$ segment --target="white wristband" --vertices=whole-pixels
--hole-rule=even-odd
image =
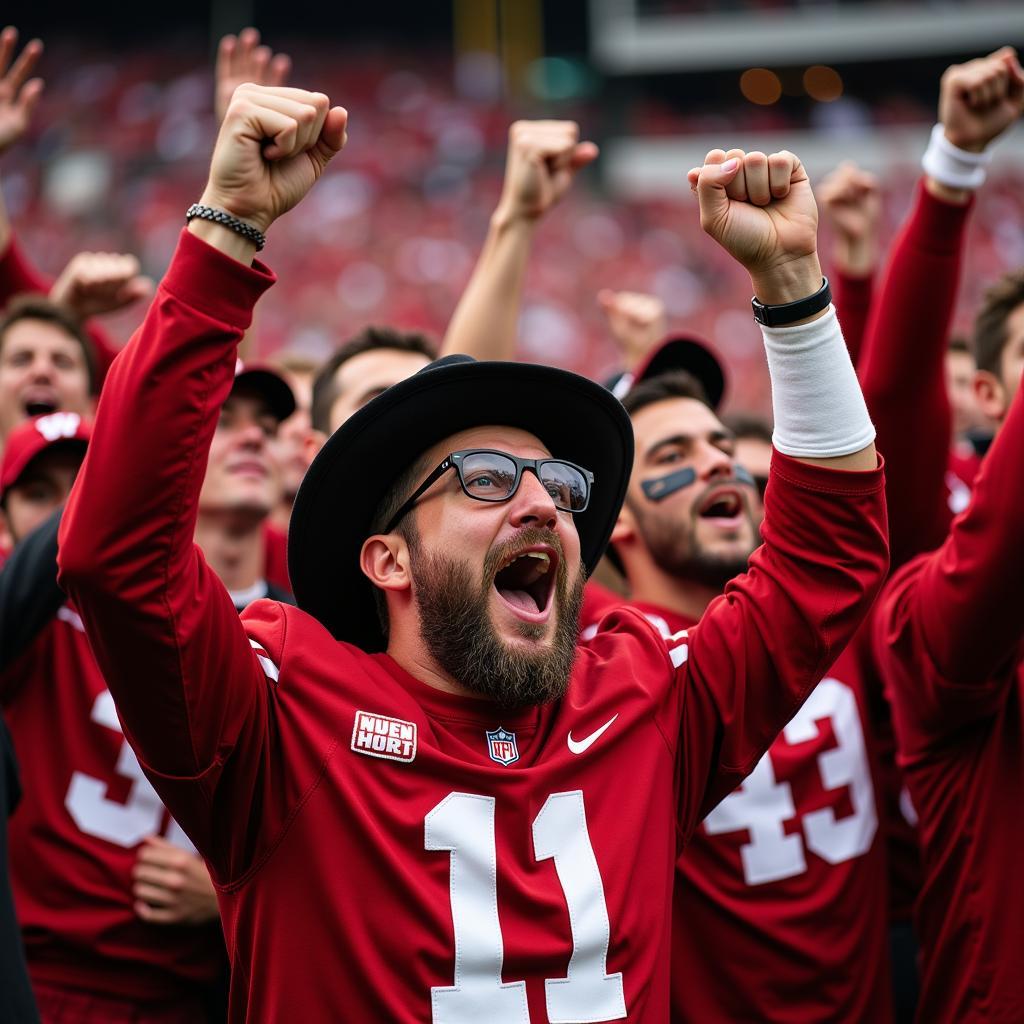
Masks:
[[[806,324],[774,328],[761,326],[771,379],[775,423],[773,437],[774,448],[787,455],[805,458],[833,458],[858,452],[873,441],[875,433],[833,305],[825,315]]]
[[[922,158],[922,167],[925,174],[949,188],[967,190],[975,190],[983,184],[986,178],[987,168],[992,158],[991,152],[974,153],[964,150],[954,145],[945,137],[943,125],[939,123],[933,127],[928,147]]]

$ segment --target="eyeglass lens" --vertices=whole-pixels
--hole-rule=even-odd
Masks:
[[[513,492],[517,474],[517,466],[511,459],[498,453],[477,452],[468,455],[463,459],[461,467],[462,480],[467,492],[476,499],[488,501],[505,501]],[[587,494],[587,483],[580,471],[568,464],[556,461],[548,461],[541,464],[539,476],[557,508],[567,511],[577,511],[585,507]]]

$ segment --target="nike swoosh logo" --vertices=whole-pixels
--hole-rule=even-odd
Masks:
[[[574,740],[570,731],[567,737],[567,742],[569,749],[573,754],[578,755],[583,753],[592,746],[617,719],[618,713],[602,726],[588,736],[578,742]]]

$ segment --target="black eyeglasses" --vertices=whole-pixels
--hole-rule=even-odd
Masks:
[[[489,502],[501,502],[510,499],[518,490],[524,469],[532,471],[547,491],[559,511],[582,512],[587,508],[594,476],[591,472],[565,460],[520,458],[501,451],[482,449],[470,449],[450,453],[429,475],[392,517],[382,533],[390,533],[425,491],[450,468],[455,468],[463,491],[469,498]]]

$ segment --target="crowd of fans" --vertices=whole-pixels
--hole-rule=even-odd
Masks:
[[[252,343],[260,356],[293,349],[322,360],[340,338],[371,322],[395,323],[440,337],[468,278],[500,186],[509,112],[493,95],[452,95],[449,66],[421,55],[322,49],[306,40],[299,55],[304,75],[327,93],[349,96],[354,112],[345,166],[270,242],[282,284],[264,300]],[[47,88],[23,140],[4,154],[0,168],[7,202],[34,263],[54,276],[78,250],[134,252],[152,278],[160,277],[172,251],[182,205],[188,206],[204,179],[214,124],[207,70],[179,46],[113,54],[57,42],[47,50]],[[769,395],[757,335],[737,300],[745,283],[729,263],[705,252],[687,200],[607,201],[595,170],[551,214],[552,229],[538,235],[530,265],[521,342],[522,354],[584,372],[613,372],[618,356],[595,296],[604,287],[655,294],[666,304],[671,322],[688,324],[739,361],[730,400],[764,414]],[[1000,170],[980,197],[970,228],[971,261],[966,270],[957,324],[965,331],[986,282],[1023,260],[1024,200],[1020,174]],[[881,236],[887,242],[906,213],[915,169],[904,166],[883,181]],[[722,116],[681,124],[678,114],[641,106],[630,115],[630,131],[640,134],[721,129]],[[600,103],[582,102],[558,109],[598,142],[610,128]],[[134,311],[113,318],[110,331],[123,344],[137,323]],[[929,113],[914,110],[918,124]],[[752,121],[745,128],[773,128]]]
[[[949,69],[939,85],[939,119],[920,174],[881,182],[849,161],[812,187],[797,157],[715,150],[687,175],[696,202],[622,205],[599,195],[588,169],[600,156],[573,120],[514,121],[493,104],[445,96],[437,70],[395,71],[368,57],[339,72],[311,50],[309,69],[261,45],[254,29],[221,40],[214,79],[153,53],[111,64],[49,55],[64,72],[41,80],[42,44],[0,33],[0,507],[0,824],[0,865],[0,992],[2,1021],[411,1020],[504,1020],[845,1021],[1012,1021],[1024,1003],[1016,960],[1023,895],[1014,859],[1021,794],[1019,460],[1024,427],[1024,207],[1012,176],[985,180],[990,149],[1024,111],[1024,72],[1011,48]],[[512,654],[445,549],[476,550],[474,519],[449,536],[426,506],[475,498],[516,527],[484,560],[485,591],[516,615],[515,643],[550,641],[543,658]],[[480,777],[522,761],[546,789],[519,794],[536,862],[554,858],[560,894],[532,916],[548,880],[505,868],[516,855]],[[418,853],[451,852],[450,871],[422,888],[401,849],[412,835]],[[623,716],[603,747],[615,767],[574,767]],[[406,765],[423,775],[375,775],[377,758]],[[349,110],[285,83],[312,80]],[[548,948],[566,926],[573,962]]]

